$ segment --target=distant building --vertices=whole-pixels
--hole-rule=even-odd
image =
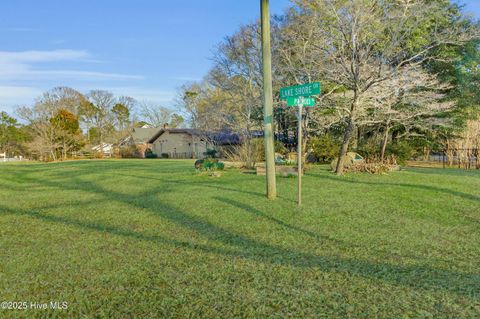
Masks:
[[[153,135],[158,132],[159,128],[153,128],[146,126],[138,128],[133,128],[129,135],[123,139],[118,144],[119,148],[130,147],[135,147],[140,157],[145,157],[145,151],[150,148],[151,150],[151,146],[148,142]]]
[[[96,153],[100,153],[104,156],[111,157],[114,151],[114,147],[113,144],[109,143],[103,143],[92,147],[92,151]]]
[[[193,129],[173,129],[165,127],[156,132],[148,141],[153,146],[152,151],[161,157],[178,158],[201,158],[207,150],[209,146],[209,143],[207,138],[198,133],[198,131]]]
[[[240,137],[236,134],[225,132],[204,132],[194,129],[185,129],[171,128],[165,126],[158,130],[147,142],[152,145],[152,151],[160,157],[179,158],[203,158],[207,149],[216,149],[219,151],[223,146],[230,145],[235,145],[240,143]]]

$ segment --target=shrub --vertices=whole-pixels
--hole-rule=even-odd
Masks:
[[[134,146],[127,146],[129,147],[124,147],[120,148],[119,153],[119,155],[123,158],[134,158],[138,157],[138,155],[137,148]]]
[[[356,163],[352,165],[347,168],[345,168],[345,171],[350,172],[358,172],[374,174],[385,174],[395,169],[390,165],[379,162],[372,163],[360,162],[361,163]]]
[[[400,165],[405,165],[406,161],[413,157],[415,153],[415,150],[413,146],[407,141],[397,141],[399,142],[395,142],[388,145],[386,151],[386,155],[394,155],[397,161]]]
[[[162,153],[161,156],[161,158],[166,159],[170,158],[169,157],[169,154],[167,153]]]
[[[226,153],[226,157],[233,162],[238,162],[242,163],[242,166],[246,168],[254,168],[256,163],[261,162],[265,160],[264,138],[253,138],[234,148]],[[275,152],[284,155],[286,154],[287,150],[283,144],[276,140],[274,144]]]
[[[93,158],[96,159],[103,159],[104,157],[104,156],[103,152],[96,152],[93,154]]]
[[[217,155],[218,151],[214,149],[208,149],[202,154],[204,155],[208,158],[213,158],[217,157]]]
[[[196,161],[194,165],[196,170],[199,171],[211,171],[224,170],[225,166],[223,162],[221,162],[216,159],[209,158],[205,159],[201,159]]]
[[[307,149],[316,157],[319,162],[324,163],[328,163],[338,156],[340,148],[340,144],[337,142],[333,136],[329,134],[324,135],[319,137],[314,137],[310,138],[307,142]]]
[[[275,153],[278,153],[284,155],[288,152],[288,150],[283,143],[277,140],[275,140],[274,143],[274,149]]]
[[[151,149],[147,148],[145,151],[144,156],[145,154],[145,158],[150,158],[148,159],[154,158],[158,158],[158,155],[154,153],[153,152]]]
[[[255,138],[251,140],[251,144],[253,145],[253,149],[258,153],[256,155],[260,162],[265,160],[265,142],[264,138]],[[288,151],[282,142],[275,140],[274,143],[274,152],[280,154],[285,155]]]
[[[146,153],[145,156],[145,158],[151,159],[158,158],[158,155],[154,153]]]
[[[370,138],[363,141],[362,142],[357,148],[357,152],[361,154],[368,160],[366,161],[379,161],[380,157],[380,141],[374,138]]]

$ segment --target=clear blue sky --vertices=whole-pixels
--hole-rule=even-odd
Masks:
[[[129,95],[140,100],[151,100],[171,107],[178,87],[188,81],[201,79],[207,72],[211,64],[212,51],[222,38],[236,31],[239,25],[255,21],[259,15],[259,0],[48,0],[2,0],[0,4],[1,19],[0,28],[0,110],[12,111],[14,106],[20,104],[32,104],[35,97],[45,90],[58,86],[69,86],[85,92],[91,89],[107,89],[118,95]],[[272,13],[282,13],[290,4],[290,0],[270,0]],[[480,17],[480,0],[466,0],[467,10]]]

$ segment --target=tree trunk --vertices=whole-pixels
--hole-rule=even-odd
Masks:
[[[342,175],[343,173],[344,164],[345,160],[345,156],[348,150],[348,146],[354,129],[354,125],[353,121],[350,117],[348,120],[349,122],[345,132],[339,156],[339,159],[338,159],[335,173],[338,175]]]
[[[250,134],[246,139],[246,150],[247,154],[246,155],[246,160],[245,164],[248,169],[253,168],[255,167],[255,163],[256,161],[253,157],[257,155],[255,151],[253,150],[251,140]]]
[[[52,149],[51,152],[53,162],[54,161],[56,161],[56,157],[55,150]]]
[[[382,143],[381,154],[381,162],[383,163],[385,158],[385,154],[387,143],[388,145],[389,129],[389,124],[387,123],[385,127],[385,130]]]
[[[447,156],[448,165],[449,167],[453,165],[453,152],[450,146],[449,140],[447,138],[446,144],[446,148],[445,152]]]
[[[336,175],[342,175],[343,173],[345,158],[346,153],[347,153],[350,140],[355,127],[354,119],[359,97],[357,91],[355,91],[353,100],[351,106],[350,114],[347,120],[348,124],[345,132],[336,167],[335,171]]]
[[[355,126],[352,133],[353,140],[352,141],[352,149],[354,150],[358,149],[359,141],[359,127],[357,127]]]
[[[67,159],[67,155],[66,142],[64,137],[63,139],[63,147],[62,151],[63,155],[63,160],[65,161]]]
[[[428,161],[430,157],[431,149],[427,146],[425,147],[424,148],[424,160],[427,161]]]

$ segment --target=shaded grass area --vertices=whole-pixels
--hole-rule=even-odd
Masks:
[[[126,160],[121,161],[92,161],[45,164],[3,165],[0,170],[0,295],[2,300],[47,302],[53,300],[70,302],[68,311],[30,310],[23,312],[2,309],[0,316],[96,317],[265,317],[396,318],[400,317],[475,318],[480,316],[480,175],[477,171],[414,168],[384,176],[355,174],[339,177],[330,174],[324,166],[309,170],[304,179],[304,208],[298,209],[295,204],[296,179],[278,178],[279,199],[271,203],[263,198],[264,177],[241,173],[235,170],[227,171],[219,178],[195,175],[192,161],[152,160]]]

